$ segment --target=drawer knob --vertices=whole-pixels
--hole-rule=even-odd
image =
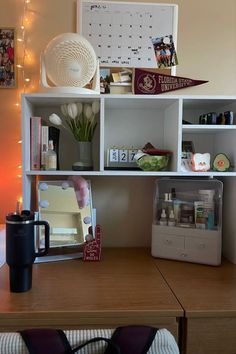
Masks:
[[[166,244],[171,245],[172,243],[172,241],[168,239],[166,239],[165,242]]]
[[[199,248],[202,249],[204,249],[206,247],[205,243],[201,243],[200,245],[199,243]]]
[[[187,253],[181,253],[180,256],[184,258],[187,257]]]

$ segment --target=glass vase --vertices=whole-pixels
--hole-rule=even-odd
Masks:
[[[92,142],[83,141],[79,141],[77,147],[78,159],[77,161],[73,163],[72,168],[73,170],[78,171],[91,170],[93,169],[92,152]]]

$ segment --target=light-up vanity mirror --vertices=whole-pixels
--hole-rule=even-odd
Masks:
[[[82,208],[79,208],[73,182],[68,180],[60,181],[53,181],[38,181],[38,204],[39,220],[44,220],[49,222],[50,228],[50,255],[45,257],[41,257],[40,262],[45,262],[45,261],[75,258],[81,257],[81,248],[78,252],[79,246],[84,244],[86,236],[90,235],[89,228],[94,226],[93,219],[93,213],[91,191],[91,187],[88,180],[88,202],[86,206]],[[42,246],[42,240],[44,240],[44,229],[42,228],[39,232],[39,245]]]

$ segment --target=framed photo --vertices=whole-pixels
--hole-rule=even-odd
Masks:
[[[13,28],[0,28],[0,88],[15,88],[16,86],[16,82],[15,61],[15,29]]]
[[[191,158],[192,154],[194,154],[195,150],[194,151],[194,146],[192,141],[182,141],[182,159],[189,158]]]
[[[105,68],[101,68],[100,71],[100,92],[101,94],[105,94],[110,93],[110,70],[109,68],[103,69]]]

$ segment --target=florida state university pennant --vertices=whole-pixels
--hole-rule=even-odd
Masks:
[[[133,74],[133,94],[159,94],[171,91],[199,85],[203,84],[209,82],[207,81],[199,80],[195,80],[188,78],[168,75],[164,74],[160,74],[153,72],[140,69],[134,69]]]

